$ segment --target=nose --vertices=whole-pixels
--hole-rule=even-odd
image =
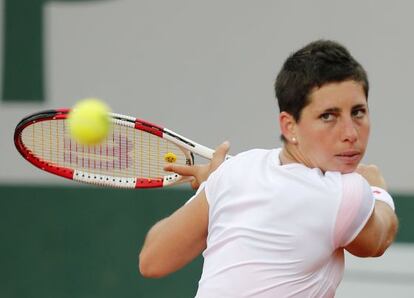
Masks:
[[[342,135],[343,141],[353,143],[357,141],[358,137],[358,132],[356,124],[353,120],[354,119],[348,118],[350,119],[345,119],[343,124],[342,131]]]

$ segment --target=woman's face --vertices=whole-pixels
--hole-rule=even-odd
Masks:
[[[330,83],[325,85],[320,88],[315,88],[310,94],[310,103],[302,110],[300,120],[295,125],[295,133],[297,141],[297,149],[302,157],[305,164],[310,167],[317,167],[324,171],[339,171],[343,173],[353,172],[357,167],[365,152],[369,136],[370,128],[370,121],[368,111],[367,101],[362,84],[351,80],[337,83]]]

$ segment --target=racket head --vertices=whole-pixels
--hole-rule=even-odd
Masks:
[[[186,165],[194,165],[194,157],[191,151],[164,137],[165,131],[162,127],[133,117],[112,113],[108,113],[112,123],[111,130],[105,140],[97,145],[89,146],[80,144],[71,137],[67,125],[67,119],[70,109],[58,109],[39,112],[26,117],[17,124],[14,135],[14,142],[17,149],[24,158],[38,168],[61,177],[91,184],[124,188],[149,188],[169,186],[185,181],[181,176],[164,171],[163,167],[167,162],[172,161],[177,164]]]

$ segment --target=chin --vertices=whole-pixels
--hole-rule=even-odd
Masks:
[[[354,169],[349,169],[341,170],[339,171],[343,174],[347,174],[350,173],[355,172],[356,168],[352,168]]]
[[[355,171],[357,168],[358,164],[340,164],[338,165],[331,166],[326,168],[328,169],[323,171],[329,171],[340,172],[341,174],[345,174],[355,172]]]
[[[342,172],[340,173],[345,174],[355,172],[355,171],[357,168],[358,164],[353,164],[351,165],[341,165],[339,168],[339,172]]]

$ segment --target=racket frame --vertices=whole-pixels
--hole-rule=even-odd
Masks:
[[[65,120],[71,109],[63,108],[64,109],[48,110],[39,112],[28,116],[24,118],[17,124],[14,135],[14,142],[17,149],[22,156],[30,163],[44,171],[69,179],[90,184],[122,188],[152,188],[169,186],[190,180],[175,173],[156,178],[122,177],[105,175],[59,166],[47,161],[42,160],[31,152],[24,144],[22,138],[22,133],[24,129],[31,125],[44,121]],[[186,165],[194,165],[194,157],[193,153],[210,160],[213,156],[214,150],[199,144],[170,130],[144,120],[116,113],[108,113],[113,124],[117,125],[126,126],[149,133],[158,137],[163,138],[179,147],[183,152],[186,157]]]

